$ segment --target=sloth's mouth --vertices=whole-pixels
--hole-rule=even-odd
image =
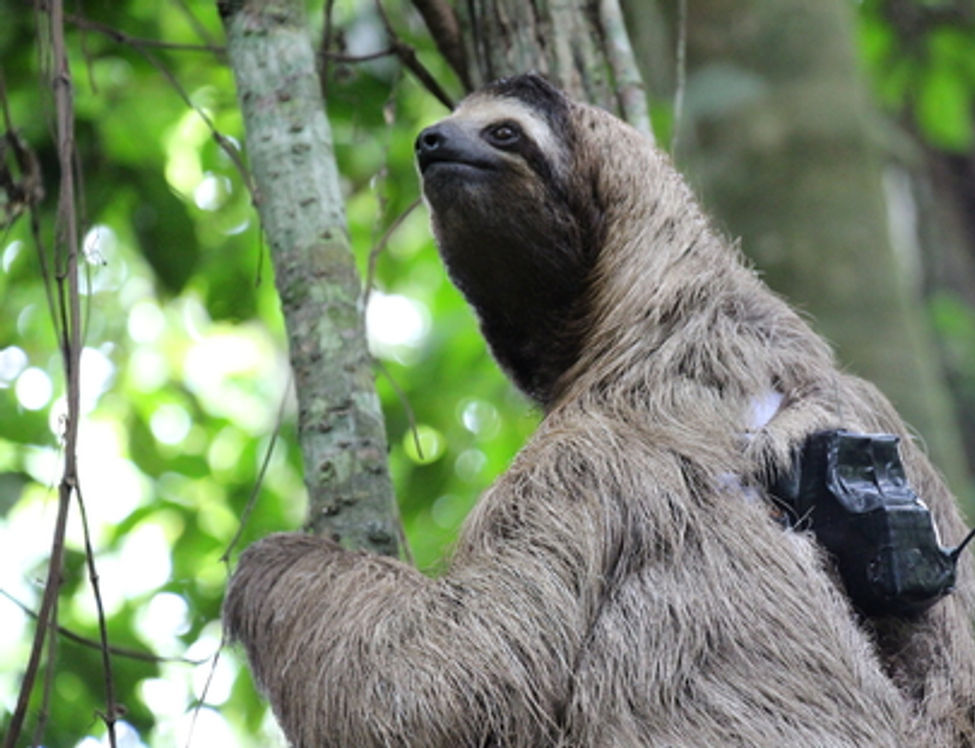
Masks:
[[[451,168],[465,170],[490,170],[494,168],[493,164],[486,160],[478,159],[470,159],[451,157],[445,154],[441,156],[430,154],[431,155],[418,157],[418,163],[419,169],[422,175],[426,175],[429,170],[436,168],[436,170]]]

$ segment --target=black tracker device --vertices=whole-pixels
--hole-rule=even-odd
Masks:
[[[833,557],[852,603],[865,616],[909,616],[924,611],[954,588],[957,559],[972,533],[956,548],[941,547],[930,511],[908,484],[898,450],[899,437],[888,434],[858,434],[839,429],[811,434],[795,457],[791,471],[771,486],[771,493],[796,528],[811,528],[822,545]]]

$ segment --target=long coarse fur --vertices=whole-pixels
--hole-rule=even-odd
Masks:
[[[521,77],[471,96],[426,145],[433,148],[449,135],[480,154],[481,136],[498,116],[520,126],[522,149],[501,150],[469,167],[443,163],[423,171],[435,232],[449,270],[477,310],[496,357],[547,412],[537,432],[468,518],[446,574],[434,580],[395,560],[344,551],[329,541],[296,533],[270,536],[243,553],[223,609],[229,631],[246,645],[252,668],[290,740],[297,746],[834,746],[975,745],[975,658],[971,622],[975,601],[971,564],[962,560],[957,591],[915,620],[863,620],[854,613],[828,561],[809,533],[786,530],[773,519],[763,487],[810,432],[831,427],[899,434],[909,480],[931,507],[945,542],[960,540],[965,530],[949,492],[885,399],[873,386],[838,371],[826,345],[742,263],[736,251],[716,235],[667,158],[629,127],[603,111],[569,101],[535,77]],[[514,291],[496,284],[513,275]]]

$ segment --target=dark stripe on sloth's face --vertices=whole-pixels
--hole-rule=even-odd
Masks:
[[[573,134],[570,118],[569,104],[563,93],[537,74],[526,74],[494,81],[483,88],[477,93],[495,98],[516,100],[526,105],[539,121],[544,122],[550,132],[551,140],[559,142],[565,148],[570,148]],[[566,188],[552,160],[558,155],[554,152],[548,154],[533,138],[528,128],[519,126],[522,136],[516,144],[498,149],[518,154],[539,178],[548,191],[564,202],[566,198]],[[498,125],[501,121],[492,123],[485,130]],[[517,120],[513,119],[512,124],[519,125]]]
[[[554,133],[560,137],[569,134],[569,106],[564,94],[541,77],[530,72],[529,74],[500,79],[485,86],[481,91],[492,96],[514,98],[526,104],[546,120]]]
[[[552,154],[546,155],[538,144],[517,120],[501,121],[501,123],[517,129],[521,136],[512,144],[498,149],[520,156],[532,171],[537,175],[541,182],[548,189],[553,189],[560,195],[565,192],[558,178],[550,158]],[[486,131],[498,126],[499,123],[494,123],[483,129]]]

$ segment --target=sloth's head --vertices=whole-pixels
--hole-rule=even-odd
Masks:
[[[596,185],[592,150],[585,145],[595,135],[584,113],[595,111],[573,102],[537,75],[525,75],[496,82],[467,97],[449,117],[422,131],[416,141],[417,160],[437,242],[451,278],[478,313],[484,333],[496,358],[522,389],[545,405],[554,397],[557,381],[578,355],[587,316],[595,263],[603,240],[604,210]]]

